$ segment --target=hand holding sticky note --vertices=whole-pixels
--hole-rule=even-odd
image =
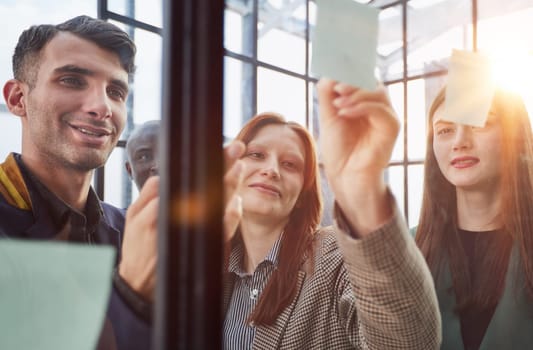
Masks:
[[[45,241],[0,239],[0,349],[41,350],[82,349],[93,350],[96,346],[105,316],[111,288],[111,277],[115,253],[113,247],[80,245],[71,243]]]
[[[454,50],[450,59],[444,114],[443,112],[443,119],[451,122],[479,127],[484,127],[491,105],[495,90],[495,85],[492,73],[490,60],[484,54],[465,51]]]
[[[378,18],[379,10],[375,8],[357,3],[352,0],[316,0],[317,8],[317,16],[313,42],[312,69],[314,75],[326,77],[348,84],[366,89],[373,89],[377,86],[374,74],[377,55]]]

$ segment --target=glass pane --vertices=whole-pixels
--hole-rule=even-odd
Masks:
[[[379,74],[379,80],[386,81],[401,78],[403,70],[403,58],[402,17],[402,6],[395,6],[381,11],[379,15],[379,31],[377,52],[378,56],[377,61],[377,67]]]
[[[253,16],[251,12],[247,10],[240,10],[245,13],[242,14],[236,10],[235,11],[227,9],[226,8],[224,16],[224,47],[231,51],[249,56],[253,56],[253,39],[254,41],[253,32]]]
[[[258,28],[258,60],[301,74],[305,74],[305,62],[306,58],[305,51],[305,32],[306,24],[305,19],[303,20],[295,17],[295,11],[301,6],[301,0],[284,1],[283,4],[276,4],[272,1],[265,1],[260,9]]]
[[[254,67],[250,64],[245,63],[225,56],[224,63],[224,129],[224,135],[226,140],[234,138],[240,130],[245,120],[253,116],[254,112],[251,107],[253,88],[252,90],[253,79],[252,81]]]
[[[316,94],[316,84],[309,82],[308,87],[308,102],[307,100],[309,115],[307,128],[313,136],[317,139],[319,126],[318,111],[318,98]]]
[[[139,124],[149,120],[161,119],[161,91],[162,83],[161,79],[162,73],[162,37],[158,35],[144,30],[136,29],[134,38],[137,46],[135,79],[133,84],[134,96],[133,111],[134,123]]]
[[[163,0],[152,0],[148,1],[144,0],[135,0],[135,10],[136,15],[135,18],[140,21],[150,24],[157,27],[162,28],[163,24],[163,9],[162,11],[163,4]]]
[[[397,205],[402,213],[404,212],[404,171],[403,166],[392,166],[386,169],[385,179],[391,190],[396,200]]]
[[[301,79],[292,77],[284,74],[267,69],[259,68],[258,73],[257,107],[258,113],[263,112],[270,111],[282,114],[288,120],[295,121],[305,126],[306,117],[305,116],[305,81]]]
[[[445,84],[446,75],[428,78],[413,80],[408,83],[408,156],[410,161],[417,160],[422,160],[425,158],[426,146],[427,118],[429,110],[434,98]]]
[[[389,97],[391,101],[393,107],[400,121],[401,126],[400,131],[395,144],[391,158],[392,161],[403,161],[404,155],[404,118],[403,114],[404,110],[404,92],[403,83],[398,83],[396,84],[392,84],[387,86]]]
[[[533,15],[533,0],[511,1],[506,2],[504,6],[497,6],[493,1],[479,0],[478,45],[479,49],[491,54],[496,61],[496,73],[500,84],[521,94],[531,117],[533,114],[533,65],[533,42],[530,34],[533,30],[533,23],[531,19]]]
[[[397,3],[399,1],[397,0],[368,0],[363,2],[363,3],[367,3],[372,6],[375,7],[383,7],[389,5],[393,3]],[[427,0],[430,1],[432,0]]]
[[[224,14],[224,47],[229,50],[234,52],[241,53],[242,51],[242,16],[237,13],[237,12],[225,9]]]
[[[0,5],[0,29],[2,33],[2,40],[0,40],[0,81],[3,83],[12,77],[12,68],[11,58],[19,36],[23,31],[32,25],[48,23],[57,24],[81,14],[85,14],[96,18],[96,8],[97,2],[94,0],[81,0],[77,1],[65,0],[50,1],[36,0],[13,1],[3,1]]]
[[[310,69],[311,65],[312,51],[313,47],[312,46],[313,30],[316,24],[316,15],[317,7],[315,2],[313,1],[309,1],[309,18],[310,34],[309,32],[310,39],[308,42],[308,50],[309,54],[308,61],[308,66],[309,68],[308,75],[317,77],[310,73],[312,73]]]
[[[408,3],[409,8],[407,20],[408,52],[408,76],[441,70],[447,68],[447,60],[453,49],[472,49],[472,37],[470,27],[472,20],[472,14],[471,1],[439,1],[431,5],[423,6],[424,1],[412,1]]]
[[[424,165],[414,165],[408,167],[408,204],[409,210],[408,217],[408,223],[409,227],[413,227],[417,225],[419,220],[422,198],[424,175]]]
[[[495,1],[478,0],[479,15],[478,30],[478,46],[480,50],[486,50],[491,51],[509,49],[515,50],[520,49],[529,50],[533,49],[533,44],[530,33],[533,31],[533,22],[530,20],[533,15],[533,0],[510,1],[505,4],[508,6],[496,6]]]
[[[296,9],[293,14],[294,18],[303,21],[307,20],[306,19],[306,2],[302,0],[301,0],[299,5]],[[309,1],[309,8],[310,24],[313,25],[315,24],[316,12],[316,5],[313,1]]]
[[[451,0],[408,0],[409,7],[416,9],[420,9],[434,6],[435,5],[448,1],[448,2]],[[468,1],[472,1],[470,0],[465,0]]]
[[[11,114],[7,111],[3,111],[3,107],[0,113],[1,136],[0,149],[0,162],[3,162],[4,160],[10,152],[14,152],[21,153],[21,123],[20,118],[15,116]]]
[[[162,0],[153,0],[149,1],[143,0],[136,0],[133,2],[130,0],[108,0],[108,10],[127,17],[133,18],[139,21],[161,28],[162,26]]]
[[[111,154],[105,166],[105,178],[104,195],[105,201],[119,208],[126,208],[132,202],[132,191],[134,188],[136,192],[135,184],[131,181],[125,169],[125,164],[126,158],[125,149],[121,147],[116,147]]]
[[[425,81],[422,79],[418,79],[413,81],[409,81],[407,89],[408,97],[408,102],[407,106],[408,110],[407,132],[408,138],[408,160],[417,160],[424,159],[425,155],[426,125],[426,107],[424,103],[425,91]]]
[[[443,75],[439,76],[436,76],[424,79],[425,83],[425,93],[424,97],[425,105],[425,109],[424,113],[426,116],[429,112],[429,109],[435,98],[438,94],[441,89],[445,86],[447,79],[447,75]]]

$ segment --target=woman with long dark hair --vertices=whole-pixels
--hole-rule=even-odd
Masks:
[[[526,349],[533,343],[533,255],[533,139],[527,111],[520,97],[510,92],[499,90],[495,93],[485,127],[475,127],[448,122],[444,113],[445,89],[435,99],[429,111],[427,146],[424,189],[421,216],[415,239],[426,258],[434,277],[442,315],[443,337],[443,349]]]
[[[251,119],[235,138],[247,147],[240,161],[242,180],[236,191],[241,207],[240,221],[236,233],[228,235],[228,257],[224,290],[224,345],[227,349],[436,349],[440,342],[440,318],[430,274],[420,253],[406,230],[405,224],[383,180],[383,172],[388,163],[399,126],[384,90],[364,91],[323,79],[318,85],[321,120],[321,159],[336,199],[335,209],[336,227],[319,228],[322,206],[317,156],[312,136],[305,128],[274,113],[261,114]]]

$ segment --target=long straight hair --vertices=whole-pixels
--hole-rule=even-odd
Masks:
[[[274,113],[263,113],[252,118],[242,129],[236,138],[247,145],[257,134],[262,128],[268,125],[285,125],[295,132],[302,141],[305,151],[304,174],[303,173],[304,182],[302,190],[292,211],[288,222],[285,228],[280,247],[278,266],[273,272],[262,293],[254,310],[248,319],[256,325],[273,325],[279,314],[289,305],[296,295],[297,280],[298,273],[305,257],[310,258],[314,257],[311,244],[313,236],[319,225],[322,212],[322,204],[316,148],[312,137],[306,129],[297,123],[286,121],[281,115]],[[232,246],[237,243],[241,236],[239,230],[230,243]]]
[[[496,305],[503,291],[509,253],[513,242],[518,245],[522,264],[525,274],[525,287],[530,298],[533,296],[533,138],[528,114],[522,99],[517,95],[507,91],[497,90],[492,101],[492,110],[497,116],[501,129],[502,150],[501,155],[500,183],[502,196],[500,217],[503,223],[503,234],[512,237],[498,241],[504,246],[491,246],[483,258],[486,273],[477,280],[475,286],[471,284],[464,250],[458,233],[456,188],[443,175],[436,160],[433,147],[433,118],[436,111],[445,101],[445,89],[441,89],[429,110],[424,187],[421,214],[416,236],[416,241],[427,261],[436,281],[445,266],[444,261],[448,262],[451,273],[459,312],[470,307],[482,307]],[[481,288],[496,276],[497,291]]]

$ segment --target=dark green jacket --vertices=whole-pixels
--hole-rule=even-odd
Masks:
[[[480,346],[479,350],[496,350],[533,349],[533,303],[528,300],[523,285],[524,272],[520,260],[518,247],[514,246],[511,255],[506,277],[504,293],[496,309]],[[464,350],[461,332],[460,318],[454,311],[456,304],[451,275],[447,262],[435,283],[442,320],[442,350]],[[413,236],[416,232],[416,227],[410,230]]]

